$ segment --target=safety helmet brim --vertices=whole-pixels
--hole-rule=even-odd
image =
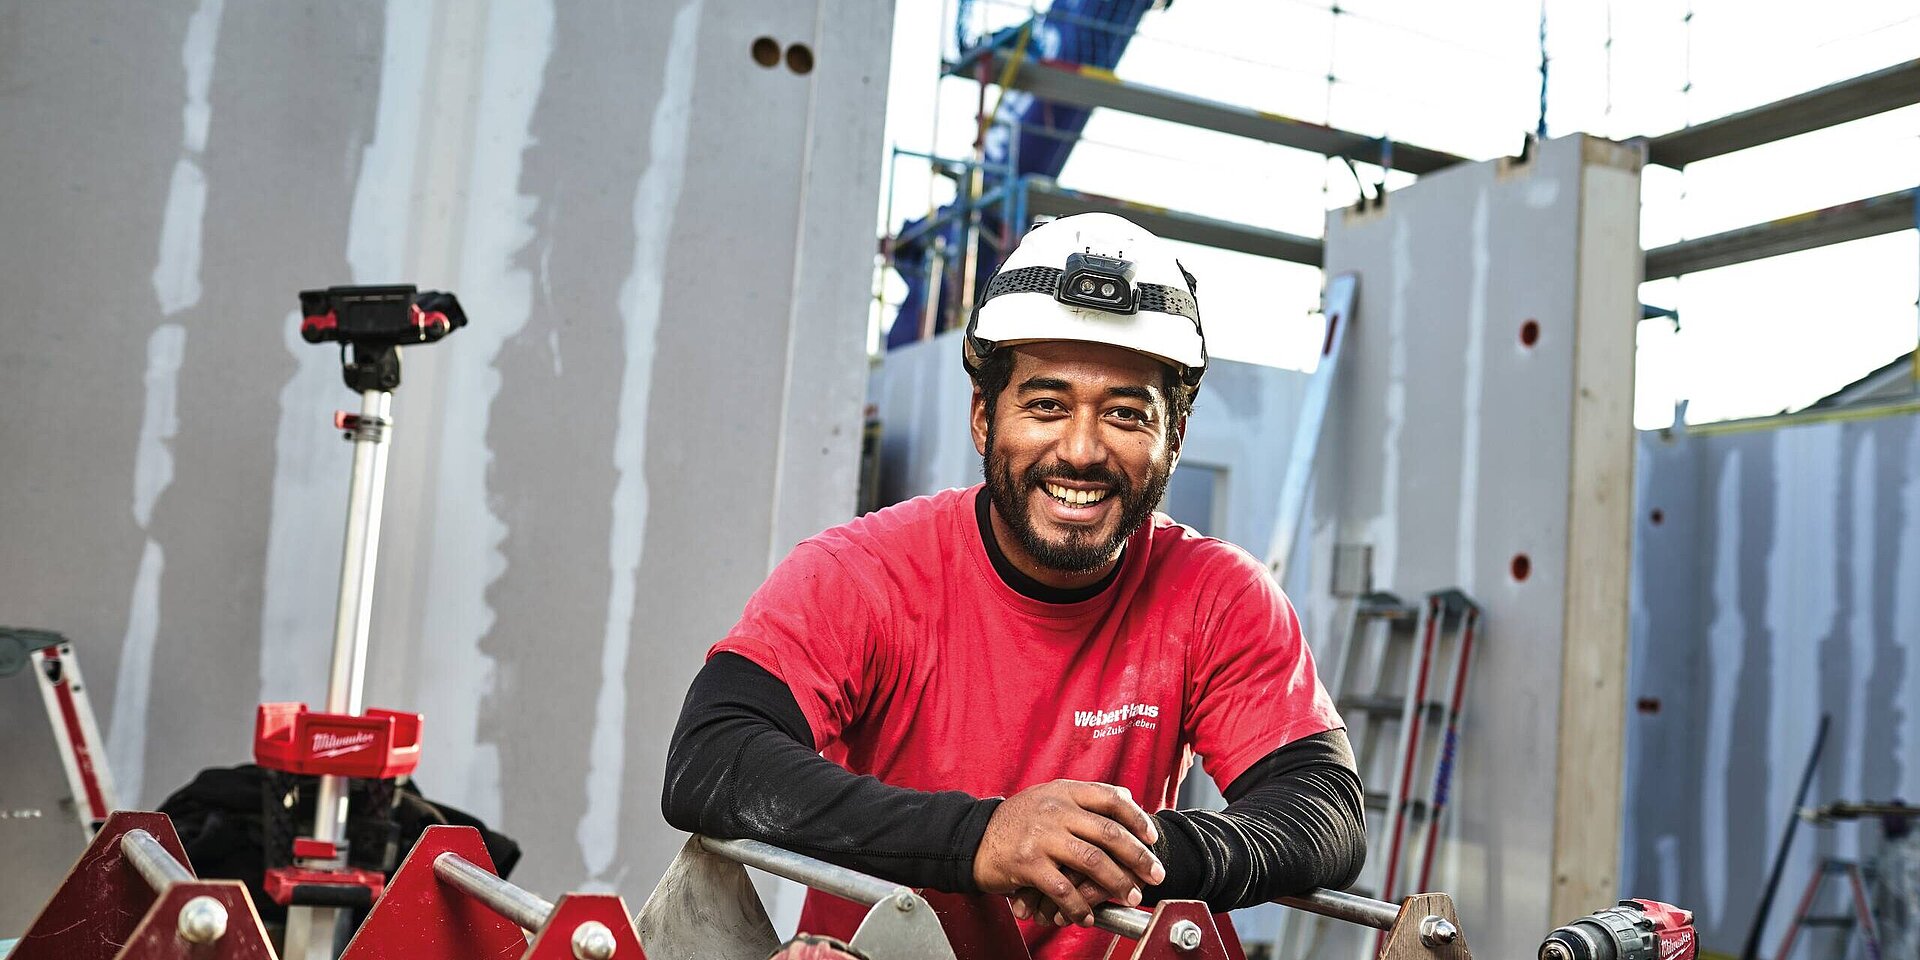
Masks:
[[[1000,347],[1043,341],[1074,341],[1112,345],[1142,353],[1181,369],[1204,368],[1206,361],[1201,336],[1192,320],[1172,314],[1148,312],[1120,315],[1101,310],[1071,307],[1058,303],[1050,296],[1038,293],[1020,293],[996,298],[992,309],[979,311],[972,335]]]

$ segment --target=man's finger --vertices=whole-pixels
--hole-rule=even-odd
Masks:
[[[1061,837],[1049,851],[1050,856],[1083,892],[1089,884],[1096,891],[1086,898],[1091,904],[1113,899],[1133,904],[1138,902],[1138,881],[1134,874],[1118,862],[1105,849],[1069,833]],[[1079,883],[1082,877],[1088,884]]]
[[[1025,920],[1037,917],[1040,906],[1045,900],[1037,891],[1028,888],[1024,888],[1009,897],[1010,909],[1016,919]]]
[[[1111,817],[1136,835],[1143,844],[1151,845],[1157,841],[1157,824],[1133,799],[1126,789],[1109,784],[1085,783],[1075,790],[1074,799],[1082,808]]]
[[[1075,884],[1058,870],[1045,867],[1033,877],[1033,886],[1042,895],[1053,902],[1054,907],[1071,921],[1078,922],[1082,917],[1091,918],[1091,906],[1079,893]]]
[[[1075,884],[1082,897],[1087,900],[1089,904],[1097,906],[1110,900],[1119,898],[1088,878],[1072,870],[1062,871],[1068,879]]]
[[[1118,822],[1098,814],[1083,812],[1065,824],[1077,836],[1100,847],[1116,862],[1132,875],[1134,887],[1158,884],[1165,879],[1164,867],[1150,849]],[[1125,900],[1125,890],[1109,888],[1116,899]],[[1137,905],[1138,900],[1128,901],[1128,905]]]

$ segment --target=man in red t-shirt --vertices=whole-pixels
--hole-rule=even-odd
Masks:
[[[984,462],[985,484],[908,501],[803,541],[771,574],[694,682],[670,749],[662,810],[676,827],[712,836],[753,838],[918,887],[1008,895],[1036,959],[1097,957],[1110,938],[1088,929],[1093,905],[1196,897],[1223,911],[1318,886],[1344,887],[1357,876],[1366,851],[1360,787],[1341,721],[1317,677],[1294,610],[1261,565],[1242,550],[1156,515],[1206,360],[1192,278],[1153,235],[1111,214],[1082,214],[1035,227],[990,280],[963,341],[973,385],[972,434]],[[849,938],[865,910],[813,891],[800,918],[801,930]],[[1179,784],[1196,752],[1230,802],[1224,811],[1173,810]]]

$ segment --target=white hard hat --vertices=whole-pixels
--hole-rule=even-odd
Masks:
[[[1197,386],[1208,362],[1192,279],[1162,240],[1122,217],[1103,213],[1085,213],[1053,220],[1033,228],[1007,257],[984,289],[967,327],[965,357],[967,368],[974,371],[997,347],[1034,341],[1065,340],[1111,344],[1151,356],[1177,368],[1189,390]]]

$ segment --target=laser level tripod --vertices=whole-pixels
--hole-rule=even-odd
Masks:
[[[363,708],[364,681],[390,430],[392,394],[401,381],[400,346],[438,342],[467,321],[452,293],[418,291],[411,285],[341,286],[300,292],[302,337],[311,343],[340,343],[343,379],[361,398],[360,413],[336,412],[333,424],[354,444],[346,529],[325,711],[310,711],[301,703],[262,703],[256,721],[255,756],[260,766],[287,774],[319,775],[313,834],[293,840],[294,866],[269,869],[265,884],[273,898],[289,907],[282,955],[290,960],[333,960],[345,933],[345,908],[371,905],[381,894],[383,874],[349,868],[346,836],[348,784],[352,778],[386,779],[410,773],[418,763],[420,715]]]

